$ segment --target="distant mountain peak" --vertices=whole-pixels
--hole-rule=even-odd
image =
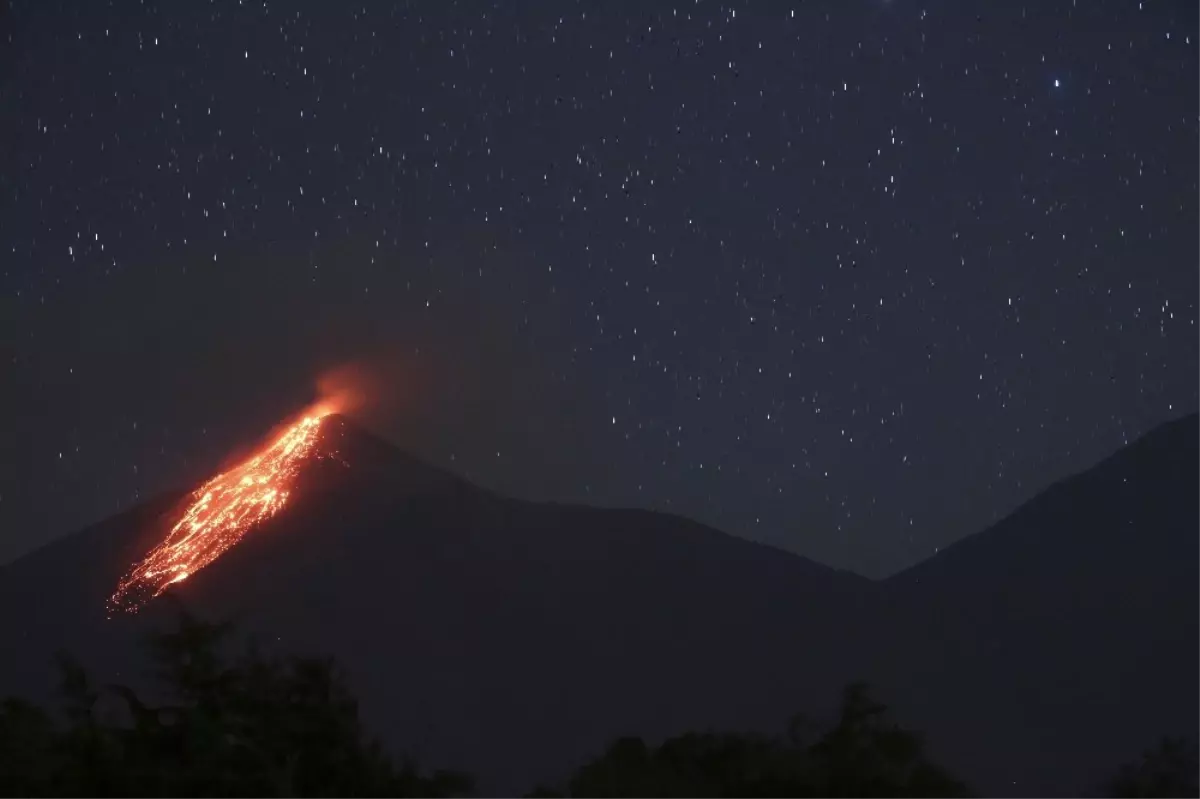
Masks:
[[[1137,527],[1120,523],[1120,516],[1130,514],[1129,497],[1137,494],[1149,507],[1137,509],[1151,516],[1159,513],[1151,497],[1171,498],[1181,491],[1195,492],[1198,457],[1200,453],[1200,415],[1194,412],[1155,427],[1086,470],[1068,476],[1047,487],[994,525],[961,539],[939,553],[887,579],[892,583],[920,582],[940,573],[974,584],[973,588],[981,591],[985,581],[969,576],[971,569],[988,563],[1011,579],[1041,568],[1050,580],[1068,568],[1076,571],[1103,557],[1102,552],[1121,553],[1125,568],[1133,568],[1137,560],[1161,549],[1185,545],[1195,549],[1195,512],[1189,542],[1165,540],[1169,536],[1180,536],[1178,519],[1162,518],[1161,523]],[[1186,559],[1194,569],[1195,557]]]

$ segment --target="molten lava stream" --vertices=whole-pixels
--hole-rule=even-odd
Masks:
[[[153,548],[121,581],[109,601],[109,612],[136,612],[149,600],[160,595],[172,584],[182,581],[211,563],[240,540],[252,527],[276,514],[287,501],[293,479],[302,463],[312,454],[324,414],[305,417],[286,431],[270,446],[236,467],[212,478],[192,494],[192,502],[162,542]]]

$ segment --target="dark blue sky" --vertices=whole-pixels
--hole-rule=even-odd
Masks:
[[[1054,480],[1090,464],[1153,426],[1197,408],[1197,5],[1193,2],[914,2],[677,3],[99,2],[8,2],[0,21],[0,561],[161,491],[204,478],[223,457],[311,399],[318,375],[353,360],[391,389],[362,419],[394,442],[485,485],[522,497],[664,508],[870,576],[892,572],[987,524]]]

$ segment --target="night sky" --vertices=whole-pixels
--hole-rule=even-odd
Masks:
[[[871,577],[892,573],[985,526],[1057,479],[1087,466],[1158,424],[1198,408],[1197,2],[963,1],[429,3],[197,0],[25,1],[0,10],[0,561],[213,471],[224,458],[315,398],[321,376],[348,369],[370,378],[375,400],[355,416],[398,445],[484,485],[519,497],[665,509]]]

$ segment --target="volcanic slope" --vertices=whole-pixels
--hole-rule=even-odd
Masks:
[[[169,589],[199,615],[236,618],[244,628],[288,651],[330,653],[343,665],[360,699],[365,720],[390,746],[415,753],[427,764],[469,767],[491,791],[524,791],[538,779],[554,779],[624,732],[659,736],[710,725],[780,729],[797,708],[832,709],[842,684],[865,658],[877,584],[788,553],[739,539],[682,518],[652,512],[531,503],[502,498],[421,462],[334,415],[323,420],[318,454],[299,472],[287,505],[212,563]],[[0,571],[0,629],[24,642],[13,661],[0,665],[0,689],[45,696],[52,686],[49,653],[66,648],[105,673],[131,679],[133,640],[170,611],[165,603],[152,601],[139,615],[106,619],[105,604],[120,578],[172,521],[182,499],[170,496],[40,550]]]
[[[985,794],[1075,793],[1185,721],[1196,728],[1197,430],[1195,416],[1157,430],[1094,468],[1054,486],[999,524],[880,584],[666,514],[529,503],[502,498],[416,460],[335,415],[323,421],[317,457],[300,470],[287,505],[208,566],[170,589],[201,615],[238,618],[246,629],[286,651],[332,653],[347,671],[367,723],[393,749],[411,751],[426,765],[469,768],[485,792],[520,793],[539,780],[555,780],[619,734],[663,735],[706,727],[780,730],[793,712],[828,713],[843,683],[863,676],[906,722],[926,731],[933,752]],[[107,620],[104,605],[120,577],[171,524],[183,498],[174,496],[135,509],[0,568],[0,631],[18,646],[0,664],[0,691],[44,696],[51,686],[50,653],[63,647],[105,675],[130,678],[134,640],[169,611],[158,601],[136,616]]]

